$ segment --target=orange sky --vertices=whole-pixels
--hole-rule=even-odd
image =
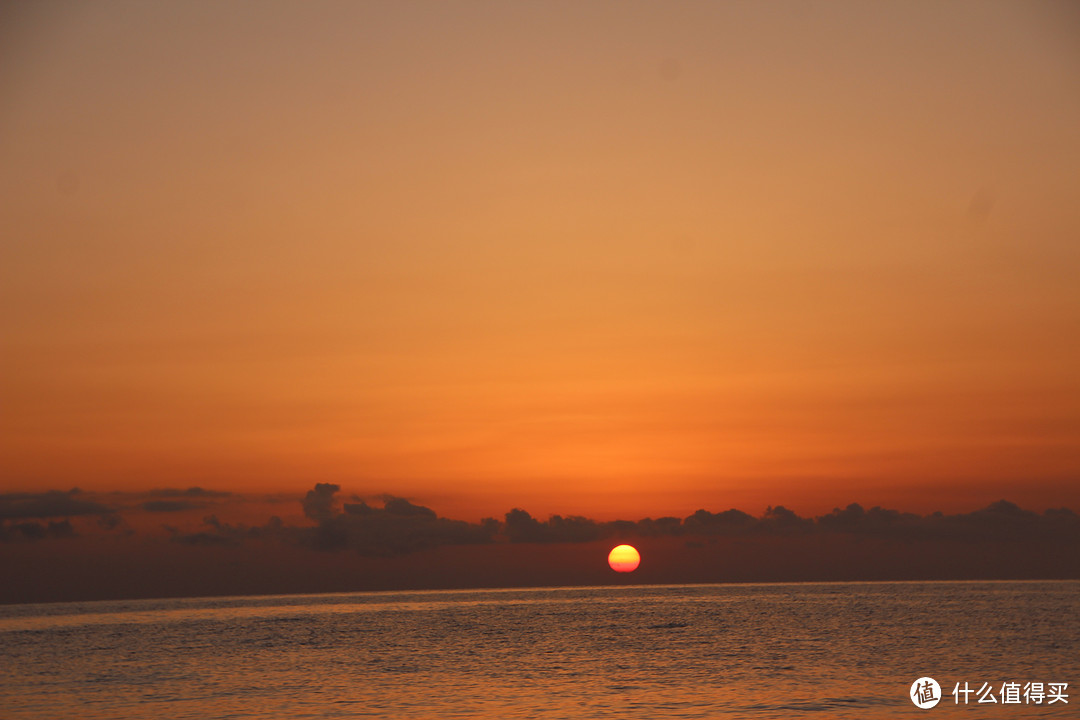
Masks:
[[[0,488],[125,490],[194,485],[242,491],[302,491],[317,482],[339,482],[346,491],[412,496],[452,518],[499,514],[514,506],[604,518],[784,504],[811,513],[855,501],[917,511],[977,507],[1002,496],[1035,507],[1080,506],[1080,14],[1066,3],[135,3],[37,3],[0,12]]]

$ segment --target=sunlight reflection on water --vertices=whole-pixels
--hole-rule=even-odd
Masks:
[[[963,713],[949,694],[955,682],[1076,682],[1080,677],[1080,582],[900,583],[629,587],[379,593],[0,606],[0,707],[5,718],[196,718],[365,717],[708,718],[837,717],[880,718],[923,713],[907,700],[908,685],[923,674],[938,678],[947,696],[933,713]],[[990,717],[1071,717],[1079,697],[1068,705],[970,708]]]

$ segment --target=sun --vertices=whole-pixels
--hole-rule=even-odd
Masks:
[[[632,572],[638,568],[640,561],[640,555],[635,547],[624,544],[617,546],[611,550],[608,556],[608,562],[610,567],[617,572]]]

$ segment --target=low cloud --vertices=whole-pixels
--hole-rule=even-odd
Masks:
[[[171,525],[163,525],[164,529],[170,534],[170,541],[181,544],[195,546],[224,546],[239,545],[247,537],[261,534],[261,528],[249,528],[242,525],[234,526],[230,524],[221,522],[216,515],[210,515],[203,518],[201,527],[195,532],[185,532]]]
[[[173,536],[170,540],[181,544],[197,546],[222,546],[235,545],[239,544],[239,540],[220,533],[210,532],[197,532],[193,533],[179,533]]]
[[[20,540],[39,540],[49,538],[66,538],[75,536],[75,531],[70,521],[64,520],[63,521],[35,522],[35,521],[0,524],[0,542],[10,542]]]
[[[151,490],[148,494],[151,497],[174,498],[174,497],[201,498],[212,498],[227,497],[232,494],[229,492],[208,490],[197,486],[193,486],[186,489],[164,488]]]
[[[1049,538],[1080,539],[1080,516],[1065,508],[1047,510],[1042,514],[1022,509],[1007,500],[1000,500],[974,512],[948,515],[938,512],[923,516],[875,507],[865,511],[859,504],[852,504],[843,509],[837,509],[815,520],[815,530],[897,538],[902,537],[924,539],[995,539],[1000,540]]]
[[[507,540],[511,542],[534,543],[563,542],[584,542],[600,539],[610,534],[611,523],[601,524],[587,518],[576,516],[563,517],[556,514],[544,522],[532,517],[527,511],[516,508],[505,514],[502,530]],[[627,523],[624,530],[631,535],[633,523]]]
[[[364,501],[344,504],[342,512],[336,512],[335,494],[340,488],[336,485],[320,484],[304,498],[304,509],[307,516],[318,521],[317,527],[300,535],[302,542],[319,549],[349,548],[367,555],[397,555],[440,545],[460,545],[490,542],[497,529],[490,523],[472,524],[440,517],[431,509],[394,496],[382,496],[383,507],[374,507]]]
[[[715,513],[702,509],[683,519],[669,517],[631,521],[598,522],[587,518],[553,516],[545,521],[538,520],[522,509],[511,510],[500,525],[501,536],[511,543],[583,542],[611,537],[704,536],[794,536],[810,534],[842,534],[930,540],[941,539],[1063,539],[1080,540],[1080,516],[1066,508],[1050,509],[1041,514],[1020,508],[1011,502],[1001,500],[974,512],[948,515],[939,512],[924,516],[876,507],[867,510],[855,503],[815,518],[802,517],[783,506],[771,506],[758,518],[736,508]]]
[[[340,485],[328,483],[317,483],[313,490],[309,490],[302,502],[305,516],[317,522],[325,522],[331,520],[335,514],[336,502],[335,494],[340,490]]]
[[[50,491],[42,493],[12,493],[0,495],[0,520],[7,519],[69,517],[88,515],[102,515],[111,513],[112,509],[99,503],[80,498],[78,488],[67,491]]]
[[[302,500],[306,516],[318,523],[313,529],[276,529],[318,549],[353,549],[371,555],[398,555],[434,546],[498,542],[519,543],[585,543],[604,539],[683,536],[690,540],[715,536],[779,537],[838,534],[876,536],[902,540],[979,539],[1060,539],[1080,541],[1080,517],[1067,508],[1049,510],[1041,514],[1025,510],[1003,499],[975,512],[952,515],[937,513],[924,516],[876,507],[867,510],[855,503],[818,517],[803,517],[782,505],[770,506],[759,518],[737,509],[712,512],[702,509],[684,518],[668,517],[603,522],[580,516],[553,515],[544,521],[517,507],[506,513],[503,520],[487,519],[477,524],[440,518],[434,510],[395,496],[383,496],[381,509],[362,501],[337,506],[338,485],[319,484]]]
[[[148,501],[142,504],[142,509],[149,512],[178,512],[200,508],[200,504],[184,500],[155,500],[153,501]]]
[[[322,482],[303,495],[294,494],[281,520],[260,496],[238,496],[222,504],[199,492],[150,496],[146,493],[81,494],[77,491],[0,494],[0,577],[17,577],[20,582],[0,584],[0,602],[41,602],[76,598],[296,592],[330,592],[389,588],[595,584],[612,580],[602,558],[613,543],[635,543],[650,559],[637,577],[647,583],[832,580],[1080,578],[1080,516],[1066,507],[1034,512],[1003,499],[967,513],[922,515],[853,503],[815,517],[805,517],[779,504],[755,515],[739,509],[700,509],[686,516],[604,521],[573,515],[534,516],[518,506],[501,517],[469,522],[445,518],[415,499],[389,495],[341,498],[339,486]],[[193,523],[191,510],[205,509]]]
[[[816,517],[804,517],[781,505],[771,506],[758,516],[733,508],[716,511],[701,509],[687,516],[604,521],[573,515],[536,518],[523,508],[513,508],[500,519],[490,518],[474,523],[440,517],[435,510],[406,498],[389,495],[362,498],[354,496],[341,503],[339,484],[318,483],[300,499],[301,510],[311,524],[290,525],[275,516],[263,524],[246,525],[223,522],[215,515],[206,515],[199,527],[165,527],[174,542],[189,545],[237,545],[254,538],[273,539],[296,546],[327,550],[347,549],[369,556],[396,556],[438,546],[495,543],[528,544],[580,543],[638,538],[680,537],[695,545],[720,537],[755,537],[856,536],[905,541],[1051,540],[1072,544],[1080,542],[1080,517],[1070,509],[1060,508],[1038,513],[1001,500],[969,513],[919,515],[875,506],[867,509],[856,502]],[[26,541],[74,536],[77,532],[118,530],[133,535],[126,513],[135,510],[155,514],[182,513],[209,507],[228,493],[193,487],[185,489],[159,488],[113,508],[77,490],[0,494],[0,541]],[[243,505],[244,497],[229,505]]]

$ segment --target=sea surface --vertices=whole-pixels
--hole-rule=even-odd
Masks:
[[[1080,717],[1080,581],[1055,582],[784,584],[693,586],[634,586],[182,599],[0,606],[0,719],[259,718],[887,718],[898,717],[1039,718]],[[1067,683],[1067,704],[1003,703],[999,695],[1004,683]],[[910,684],[924,675],[937,679],[943,696],[935,709],[918,709],[909,698]],[[965,707],[952,690],[966,682],[972,691],[990,686],[998,703],[979,703],[974,691]]]

